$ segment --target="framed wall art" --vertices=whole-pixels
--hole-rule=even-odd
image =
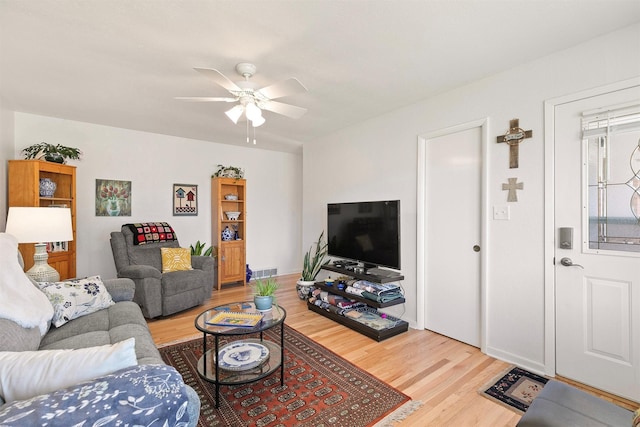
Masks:
[[[127,181],[103,179],[96,179],[95,216],[131,216],[131,189],[132,185],[131,181]]]
[[[190,184],[173,184],[173,216],[197,216],[198,212],[198,186]]]

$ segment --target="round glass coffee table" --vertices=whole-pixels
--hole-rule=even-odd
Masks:
[[[257,381],[280,369],[281,385],[284,385],[284,322],[286,315],[284,308],[275,305],[267,312],[258,311],[253,302],[236,302],[215,307],[200,314],[195,321],[195,327],[203,333],[203,356],[198,360],[197,371],[201,378],[214,384],[215,390],[216,407],[219,407],[219,389],[221,385],[243,384]],[[279,343],[265,338],[264,331],[280,326]],[[207,349],[207,335],[212,335],[214,343],[213,348]],[[259,319],[255,314],[263,315]]]

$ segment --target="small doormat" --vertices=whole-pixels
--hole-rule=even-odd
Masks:
[[[202,354],[202,337],[185,342],[169,345],[159,349],[164,361],[178,370],[186,383],[198,393],[201,401],[201,411],[198,426],[229,426],[233,427],[250,426],[340,426],[361,427],[373,425],[382,421],[382,425],[387,425],[385,417],[391,415],[393,419],[401,419],[417,407],[408,396],[364,371],[306,336],[285,325],[284,331],[285,353],[285,386],[280,386],[280,370],[256,382],[242,385],[220,387],[221,400],[219,409],[215,407],[215,386],[199,377],[196,369],[198,361]],[[265,338],[279,343],[279,328],[264,331]]]
[[[526,411],[533,400],[542,390],[548,379],[517,367],[513,367],[502,373],[481,389],[478,391],[484,396],[513,410],[518,413],[522,414]]]

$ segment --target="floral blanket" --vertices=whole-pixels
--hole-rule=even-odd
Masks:
[[[127,368],[106,376],[65,389],[48,394],[37,396],[27,400],[15,401],[0,407],[0,426],[30,426],[53,425],[80,427],[97,426],[152,426],[183,427],[188,425],[189,417],[187,410],[188,401],[182,377],[173,367],[165,365],[140,365],[132,368]]]

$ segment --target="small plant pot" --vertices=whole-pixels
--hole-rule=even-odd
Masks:
[[[271,310],[273,302],[273,296],[263,296],[255,295],[254,298],[254,302],[257,310],[262,311],[267,311]]]
[[[300,280],[296,283],[296,287],[297,293],[300,299],[304,300],[308,299],[314,286],[315,282],[316,281],[306,281]]]
[[[64,157],[58,153],[51,153],[49,154],[45,154],[44,158],[45,158],[46,161],[63,164],[64,162]]]

